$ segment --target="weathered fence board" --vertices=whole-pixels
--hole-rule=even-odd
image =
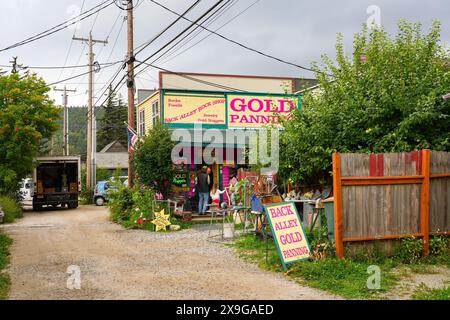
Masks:
[[[428,238],[430,233],[435,234],[439,233],[446,234],[450,233],[450,152],[431,152],[427,150],[404,153],[368,154],[333,154],[333,177],[335,201],[335,227],[336,249],[339,257],[343,257],[343,243],[351,241],[363,241],[379,239],[393,239],[408,236],[421,236],[424,240],[424,254],[428,254]]]
[[[431,175],[430,190],[430,233],[444,233],[450,231],[450,156],[448,152],[431,152],[431,162],[430,171]]]

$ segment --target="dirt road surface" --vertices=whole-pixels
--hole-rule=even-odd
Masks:
[[[108,220],[108,210],[104,207],[82,206],[75,210],[60,209],[36,213],[27,211],[24,218],[13,224],[0,227],[13,238],[11,265],[8,269],[12,282],[10,299],[332,299],[336,297],[318,290],[302,286],[287,279],[283,275],[262,271],[256,266],[243,261],[235,254],[234,250],[223,245],[207,241],[207,232],[204,225],[173,233],[155,233],[139,230],[126,230]],[[73,278],[67,271],[71,265],[80,270],[80,289],[67,289],[67,283],[74,285]]]

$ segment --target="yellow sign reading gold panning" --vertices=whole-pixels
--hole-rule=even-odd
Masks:
[[[170,126],[173,125],[188,125],[199,124],[219,126],[226,126],[225,95],[186,95],[177,94],[179,95],[165,94],[163,101],[163,112],[164,122]]]
[[[171,225],[171,222],[169,221],[170,215],[164,215],[165,211],[164,209],[160,211],[155,213],[155,219],[151,221],[156,227],[156,232],[163,230],[165,231],[167,226]]]

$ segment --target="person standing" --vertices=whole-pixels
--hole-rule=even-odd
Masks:
[[[209,182],[208,187],[209,185],[209,191],[211,191],[213,187],[214,183],[214,176],[211,168],[209,167],[207,167],[207,173],[209,177]]]
[[[209,176],[207,172],[207,167],[203,166],[201,171],[197,178],[197,186],[199,197],[199,202],[198,209],[199,215],[203,215],[206,214],[206,211],[209,198],[209,194],[210,190],[209,188],[210,180]]]
[[[225,191],[226,190],[221,190],[218,188],[216,183],[214,183],[212,188],[210,192],[211,200],[212,198],[212,203],[217,207],[221,206],[220,205],[220,195],[224,193]]]

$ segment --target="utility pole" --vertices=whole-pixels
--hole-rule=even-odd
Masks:
[[[77,90],[73,90],[67,89],[65,85],[63,89],[59,89],[55,88],[52,90],[57,91],[62,91],[63,93],[62,98],[63,96],[63,105],[64,109],[63,114],[63,155],[68,157],[69,153],[68,134],[68,129],[69,125],[68,120],[69,122],[68,115],[68,111],[67,107],[68,103],[68,97],[67,92],[71,92],[75,93],[76,91]]]
[[[94,60],[93,45],[97,43],[107,44],[109,42],[106,40],[94,40],[92,37],[92,32],[89,33],[89,38],[83,38],[73,37],[73,41],[74,40],[82,41],[87,43],[89,48],[88,60],[89,72],[88,102],[87,129],[87,145],[86,168],[86,185],[87,189],[94,190],[95,172],[94,168],[95,160],[95,154],[96,150],[93,150],[93,116],[94,118],[93,101],[94,83],[93,72]]]
[[[127,27],[128,49],[128,61],[127,76],[128,98],[128,125],[135,131],[135,117],[134,96],[135,92],[134,79],[134,63],[135,59],[134,54],[134,44],[133,21],[133,0],[128,0],[127,9]],[[135,175],[133,170],[132,163],[134,156],[134,151],[128,148],[129,155],[128,176],[128,184],[131,189],[134,185],[134,179]]]

